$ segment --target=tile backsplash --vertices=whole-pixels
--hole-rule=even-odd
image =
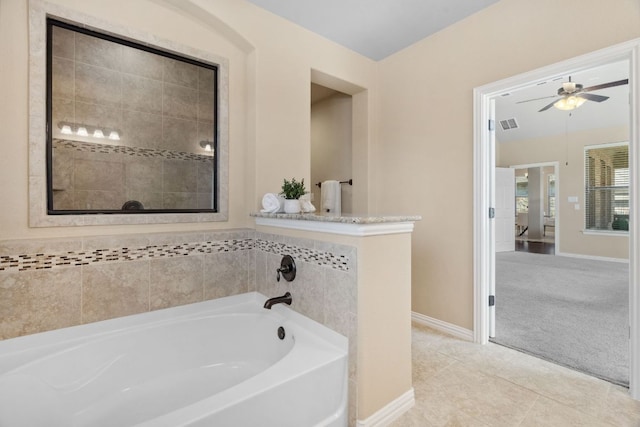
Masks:
[[[311,318],[327,325],[347,336],[355,333],[356,287],[355,248],[302,239],[293,240],[277,235],[270,235],[247,229],[213,232],[171,233],[43,240],[0,241],[0,339],[8,338],[241,293],[256,290],[270,297],[289,291],[294,295],[293,308]],[[294,282],[276,281],[276,271],[284,254],[292,255],[298,267],[298,274]]]

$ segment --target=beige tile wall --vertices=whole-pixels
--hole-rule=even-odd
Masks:
[[[53,137],[96,142],[108,141],[61,134],[58,122],[63,121],[81,123],[94,127],[119,130],[121,140],[116,143],[123,146],[191,153],[205,153],[198,143],[203,140],[214,141],[214,71],[197,66],[57,27],[53,27],[53,64],[52,71]],[[192,161],[134,157],[100,151],[87,153],[55,148],[53,157],[54,167],[54,209],[59,210],[95,210],[118,209],[128,200],[139,200],[146,209],[212,209],[213,166],[209,163]]]
[[[255,285],[257,291],[269,297],[280,296],[289,291],[292,295],[291,308],[349,338],[349,425],[354,426],[356,422],[357,382],[357,257],[356,248],[349,246],[301,238],[288,237],[279,235],[255,232]],[[296,277],[291,283],[282,279],[278,282],[276,271],[280,264],[282,256],[287,254],[293,256],[297,269]],[[343,256],[340,263],[342,268],[336,268],[334,256]]]
[[[53,184],[54,204],[55,210],[118,210],[127,200],[136,200],[142,203],[145,209],[211,209],[213,198],[213,157],[196,154],[175,156],[163,150],[130,148],[125,152],[111,146],[90,143],[53,140],[53,156],[54,172],[52,176]]]
[[[257,290],[270,298],[291,291],[294,298],[292,308],[348,337],[353,337],[357,312],[356,277],[356,253],[353,247],[303,239],[298,239],[241,229],[219,232],[167,233],[43,240],[0,241],[0,300],[3,316],[0,322],[0,339],[85,323]],[[297,268],[295,281],[276,280],[276,271],[284,254],[293,255]]]
[[[199,152],[199,139],[213,140],[213,116],[214,72],[194,65],[57,27],[53,28],[53,80],[54,124],[62,120],[122,130],[120,145],[166,149],[185,152]],[[61,137],[58,127],[54,126],[54,137]]]

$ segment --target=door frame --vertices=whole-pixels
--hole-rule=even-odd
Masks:
[[[559,240],[560,232],[559,215],[561,207],[558,201],[562,200],[560,198],[560,161],[550,161],[549,162],[545,162],[526,164],[509,165],[508,168],[518,169],[522,169],[536,167],[554,167],[554,172],[556,183],[555,189],[556,205],[556,218],[554,232],[554,240],[555,250],[556,256],[560,251],[560,238]]]
[[[640,253],[640,222],[638,212],[640,212],[640,154],[640,39],[636,39],[600,50],[475,88],[473,92],[474,114],[474,178],[473,237],[474,323],[474,341],[481,344],[487,344],[489,336],[489,282],[494,269],[488,248],[493,248],[493,225],[489,218],[489,211],[494,183],[491,171],[495,165],[494,146],[491,142],[489,119],[491,118],[491,100],[500,94],[517,90],[529,86],[533,83],[544,81],[615,61],[628,60],[630,65],[629,82],[630,104],[630,133],[629,137],[630,187],[629,278],[629,307],[630,363],[629,380],[631,397],[640,400],[640,286],[638,282],[640,275],[638,257]]]
[[[508,168],[513,169],[523,169],[533,167],[546,167],[553,166],[556,180],[556,200],[560,200],[560,196],[559,185],[560,181],[559,174],[560,170],[558,161],[547,162],[513,165],[509,165]],[[495,245],[493,245],[493,254],[490,253],[488,261],[492,267],[489,278],[489,284],[488,295],[494,295],[496,301],[500,296],[496,293],[495,288],[496,277],[495,272]],[[496,337],[496,306],[494,305],[489,307],[488,312],[488,340]],[[559,250],[559,237],[560,233],[559,220],[560,206],[556,201],[556,219],[554,231],[554,237],[555,253],[557,254]],[[495,203],[495,197],[492,197],[491,203]],[[495,233],[492,232],[493,238],[495,238]],[[495,186],[495,180],[491,187]],[[493,157],[495,162],[495,151]]]

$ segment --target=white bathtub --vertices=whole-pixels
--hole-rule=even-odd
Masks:
[[[271,311],[261,308],[267,297],[256,292],[236,296],[22,337],[0,341],[0,427],[75,426],[139,426],[294,427],[347,425],[347,339],[340,335],[282,305],[275,305]],[[276,332],[281,325],[287,335],[281,340]]]

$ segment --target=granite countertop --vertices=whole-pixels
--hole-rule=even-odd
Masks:
[[[249,215],[256,218],[267,218],[291,220],[296,220],[354,224],[375,224],[386,223],[409,222],[419,221],[423,218],[418,215],[361,215],[353,214],[337,216],[335,215],[327,215],[312,213],[286,214],[287,213],[270,213],[254,212]]]

